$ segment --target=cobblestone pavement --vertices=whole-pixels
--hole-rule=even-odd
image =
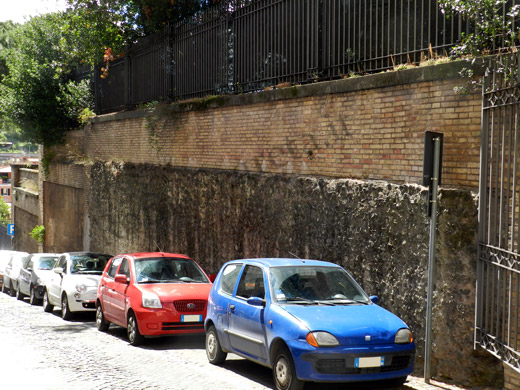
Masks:
[[[107,333],[99,332],[96,327],[93,313],[78,316],[72,321],[63,321],[57,309],[52,314],[44,313],[41,306],[32,306],[26,301],[19,301],[0,292],[0,371],[2,375],[1,389],[34,388],[49,390],[75,389],[88,390],[111,389],[165,390],[169,389],[182,390],[215,389],[238,390],[273,389],[271,370],[230,354],[224,365],[218,367],[208,363],[205,353],[203,335],[149,339],[142,348],[132,347],[127,342],[125,330],[112,325]],[[409,381],[399,389],[404,390],[461,390],[456,387],[434,382],[428,386],[421,378],[409,377]],[[368,389],[367,385],[357,386],[342,384],[307,384],[305,389]],[[371,386],[372,390],[379,390],[383,388]]]

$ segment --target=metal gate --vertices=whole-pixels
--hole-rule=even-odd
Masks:
[[[508,54],[490,62],[484,79],[482,111],[479,216],[479,241],[477,267],[477,279],[475,329],[475,346],[479,345],[516,370],[520,372],[520,319],[519,315],[520,295],[520,74],[519,70],[520,54]]]

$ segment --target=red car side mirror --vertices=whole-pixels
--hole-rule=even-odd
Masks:
[[[114,279],[116,283],[128,284],[129,282],[129,281],[126,275],[120,274],[116,274]]]

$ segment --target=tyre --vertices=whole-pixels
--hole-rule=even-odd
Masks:
[[[206,334],[206,342],[205,342],[208,361],[212,364],[218,365],[223,363],[226,359],[227,353],[222,350],[218,337],[216,329],[212,324],[208,330]]]
[[[69,307],[68,300],[66,293],[64,293],[62,297],[61,305],[62,313],[62,318],[65,320],[70,320],[72,316],[72,312],[71,312]]]
[[[35,288],[34,290],[33,286],[30,286],[30,292],[29,301],[31,305],[36,305],[40,304],[40,299],[37,298],[35,292]]]
[[[277,390],[302,390],[305,383],[297,378],[293,359],[289,350],[285,347],[280,347],[276,353],[273,365],[273,380]]]
[[[129,341],[131,345],[136,346],[142,344],[144,341],[144,336],[141,335],[139,330],[137,321],[135,316],[133,313],[129,313],[128,319],[127,322],[127,332]]]
[[[24,298],[24,294],[21,293],[20,289],[20,285],[19,282],[16,290],[16,296],[17,300],[23,300]]]
[[[102,307],[100,303],[99,302],[96,308],[96,325],[99,331],[105,332],[109,329],[110,323],[106,320],[104,316]]]
[[[43,298],[43,309],[44,311],[49,313],[53,311],[53,305],[49,302],[47,290],[45,290]]]
[[[10,282],[9,290],[9,294],[11,297],[15,297],[16,293],[16,291],[13,286],[12,282]]]

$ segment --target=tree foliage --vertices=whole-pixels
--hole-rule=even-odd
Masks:
[[[73,71],[80,66],[83,59],[81,49],[67,29],[70,18],[67,13],[56,13],[33,18],[22,25],[16,26],[10,33],[10,43],[2,50],[5,66],[0,83],[0,118],[19,127],[25,140],[44,145],[51,145],[61,142],[64,132],[77,126],[82,109],[92,108],[92,97],[88,79],[76,83],[72,78]]]
[[[3,198],[0,197],[0,224],[6,226],[10,223],[11,223],[11,219],[10,206],[5,202]]]
[[[69,5],[79,14],[83,22],[88,23],[91,27],[104,29],[110,25],[114,28],[106,37],[105,44],[98,47],[110,47],[117,53],[121,52],[122,45],[133,42],[138,37],[163,31],[168,24],[173,25],[194,15],[206,7],[220,2],[220,0],[68,0]]]
[[[460,15],[471,23],[474,31],[473,33],[463,34],[461,43],[455,46],[453,50],[454,54],[458,56],[464,56],[469,55],[475,57],[496,52],[502,49],[511,48],[518,45],[519,31],[518,27],[519,23],[518,17],[520,12],[520,5],[514,5],[506,0],[439,0],[441,11],[449,16]]]

